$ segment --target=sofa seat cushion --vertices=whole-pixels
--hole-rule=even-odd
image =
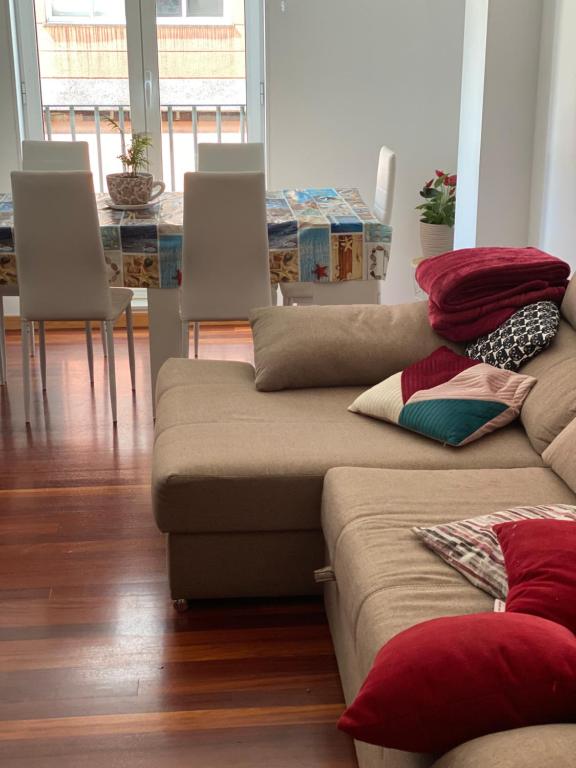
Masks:
[[[153,473],[153,494],[157,523],[162,530],[175,533],[272,530],[319,530],[322,483],[326,470],[338,466],[389,467],[429,469],[507,466],[511,467],[542,466],[542,458],[532,449],[520,425],[512,425],[463,449],[445,447],[400,428],[355,415],[346,410],[364,388],[352,387],[307,389],[260,393],[254,387],[254,368],[247,363],[171,359],[162,368],[158,376],[156,432]]]
[[[488,735],[465,743],[447,753],[435,763],[432,768],[509,768],[574,768],[576,751],[576,724],[551,724],[510,730]]]
[[[410,528],[480,515],[514,506],[554,503],[575,504],[576,496],[551,470],[543,468],[516,469],[419,471],[336,468],[327,473],[324,486],[322,520],[330,561],[335,571],[341,611],[355,641],[360,674],[367,675],[378,650],[393,636],[419,622],[439,617],[493,610],[493,600],[470,583],[419,542]]]

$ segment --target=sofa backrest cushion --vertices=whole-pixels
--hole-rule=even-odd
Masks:
[[[561,307],[561,311],[566,320],[570,323],[572,327],[576,329],[576,277],[570,280],[570,282],[567,288]]]
[[[554,471],[572,490],[576,492],[576,419],[573,419],[553,441],[543,453],[543,458],[546,464],[550,466]]]
[[[541,454],[564,428],[576,415],[576,331],[568,322],[562,320],[556,336],[549,348],[520,368],[520,372],[536,378],[537,382],[525,401],[521,415],[521,420],[533,447]]]
[[[390,306],[366,305],[269,307],[253,310],[250,317],[253,333],[256,376],[255,382],[257,390],[266,391],[315,387],[350,386],[371,386],[425,357],[447,342],[436,334],[429,326],[426,301]],[[461,351],[460,346],[448,343],[454,350]]]

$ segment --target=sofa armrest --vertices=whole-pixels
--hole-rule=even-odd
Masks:
[[[387,306],[367,305],[271,307],[253,310],[250,319],[253,331],[257,390],[265,391],[317,387],[350,386],[371,386],[428,355],[444,343],[459,352],[458,346],[439,337],[429,326],[426,301]]]

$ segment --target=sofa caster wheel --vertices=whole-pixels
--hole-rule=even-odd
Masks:
[[[184,613],[188,611],[189,607],[189,603],[187,599],[177,599],[173,601],[173,606],[176,612],[180,613]]]

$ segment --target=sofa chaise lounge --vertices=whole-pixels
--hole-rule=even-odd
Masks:
[[[463,448],[449,448],[394,426],[349,413],[346,408],[365,387],[332,387],[260,392],[254,387],[254,367],[245,363],[170,359],[160,372],[157,389],[157,418],[153,476],[154,511],[159,528],[167,534],[170,582],[173,599],[312,594],[318,590],[312,571],[329,564],[335,579],[324,586],[326,605],[346,699],[351,702],[382,644],[403,629],[430,618],[492,610],[493,601],[423,547],[410,530],[412,526],[436,524],[517,506],[576,502],[576,284],[571,283],[563,303],[561,327],[551,346],[521,369],[538,380],[525,402],[520,421]],[[576,725],[559,724],[501,732],[466,743],[442,757],[412,754],[357,744],[360,768],[478,768],[495,765],[504,768],[576,767]],[[397,345],[408,364],[428,354],[445,342],[429,328],[425,303],[393,307]]]

